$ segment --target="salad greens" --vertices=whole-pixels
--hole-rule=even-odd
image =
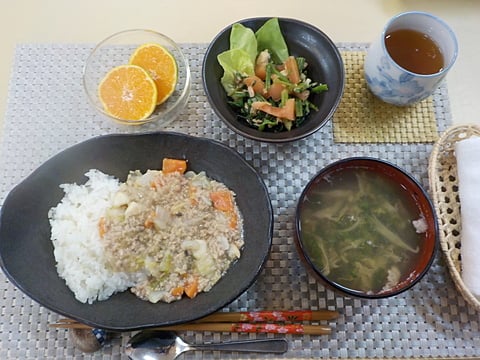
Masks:
[[[282,63],[286,60],[289,55],[288,47],[282,35],[278,20],[277,18],[273,18],[265,22],[265,24],[256,32],[257,44],[257,49],[258,53],[266,49],[270,50],[272,56],[272,60],[277,64]]]
[[[241,24],[237,23],[232,26],[230,37],[230,49],[219,54],[217,58],[224,71],[221,82],[229,98],[229,103],[238,110],[238,117],[244,120],[251,126],[261,131],[271,131],[275,132],[289,130],[300,125],[311,111],[317,109],[315,105],[309,101],[310,94],[323,92],[328,90],[328,86],[313,81],[307,76],[306,69],[308,65],[304,58],[291,56],[280,28],[278,18],[272,18],[267,21],[255,32]]]

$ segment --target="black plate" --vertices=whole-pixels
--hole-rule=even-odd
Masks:
[[[53,311],[94,327],[122,331],[187,322],[208,315],[233,301],[253,283],[262,269],[270,250],[273,227],[273,215],[268,192],[260,176],[239,154],[226,146],[215,141],[175,133],[162,132],[150,134],[130,135],[110,135],[94,138],[74,146],[58,154],[43,164],[10,192],[6,198],[0,214],[0,265],[11,282],[38,303]],[[205,171],[209,177],[224,183],[237,194],[237,203],[244,217],[245,245],[241,257],[208,293],[202,293],[193,299],[184,299],[169,304],[163,303],[153,304],[139,299],[128,291],[113,296],[109,299],[88,305],[77,301],[62,279],[57,274],[50,235],[50,224],[47,216],[48,210],[59,202],[65,194],[58,186],[63,183],[83,183],[87,180],[84,174],[90,169],[94,168],[124,180],[130,170],[160,169],[163,157],[188,158],[190,170]]]
[[[230,48],[230,36],[232,25],[225,28],[214,38],[207,49],[203,62],[203,85],[208,99],[214,111],[231,129],[248,138],[266,142],[278,143],[298,140],[312,134],[324,126],[333,115],[341,100],[344,88],[345,76],[343,61],[340,52],[334,43],[324,32],[309,24],[295,19],[279,18],[279,24],[291,55],[304,57],[308,64],[307,72],[309,77],[315,81],[328,84],[329,90],[320,94],[315,94],[310,100],[318,107],[318,111],[312,111],[302,125],[292,130],[275,133],[254,129],[238,119],[235,110],[228,102],[226,93],[220,81],[224,71],[217,60],[217,55]],[[270,17],[260,17],[237,21],[256,32]]]

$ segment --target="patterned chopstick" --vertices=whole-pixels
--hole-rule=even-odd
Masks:
[[[318,311],[306,310],[278,311],[273,310],[266,310],[262,311],[230,312],[217,312],[200,319],[194,322],[211,322],[209,323],[218,322],[297,322],[310,321],[333,320],[339,318],[339,312],[331,310],[316,310]]]
[[[301,335],[327,335],[331,333],[331,327],[323,325],[284,324],[262,323],[189,323],[187,324],[175,325],[171,326],[154,328],[158,330],[185,331],[197,331],[220,332],[256,333],[294,334]]]
[[[269,311],[223,312],[217,312],[190,323],[169,326],[157,327],[156,330],[187,331],[233,332],[254,333],[262,333],[324,335],[332,333],[329,326],[318,324],[298,324],[298,322],[333,320],[339,317],[338,311],[326,310],[320,310],[316,311],[308,310],[278,311]],[[49,326],[59,328],[82,329],[92,329],[92,327],[71,319],[59,319],[58,323],[52,324]]]

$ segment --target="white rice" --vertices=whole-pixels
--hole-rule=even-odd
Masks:
[[[83,303],[91,303],[97,300],[104,300],[117,292],[121,292],[134,285],[138,279],[134,279],[135,275],[109,271],[104,264],[104,255],[98,230],[98,222],[105,210],[111,203],[112,197],[120,185],[118,180],[97,170],[90,170],[85,174],[89,179],[84,185],[70,184],[60,185],[66,194],[61,202],[55,207],[50,210],[48,214],[51,226],[51,239],[53,243],[57,270],[59,276],[65,280],[67,285],[73,292],[77,300]]]

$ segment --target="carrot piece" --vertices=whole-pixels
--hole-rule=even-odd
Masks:
[[[184,291],[185,290],[183,286],[179,286],[174,288],[170,291],[170,292],[172,296],[179,296],[183,295]]]
[[[187,166],[187,161],[185,160],[180,159],[164,158],[162,164],[162,172],[166,174],[176,172],[178,172],[182,174],[186,172]]]
[[[227,190],[218,190],[210,194],[210,197],[213,203],[214,208],[221,211],[226,213],[230,220],[229,224],[230,228],[235,229],[238,223],[238,217],[235,211],[234,202],[233,196],[231,192]]]
[[[300,81],[300,74],[297,62],[294,56],[289,56],[285,61],[285,67],[287,71],[287,76],[290,82],[294,84],[298,84]]]
[[[190,298],[194,298],[198,293],[198,279],[195,277],[193,277],[185,286],[184,293]]]
[[[267,49],[258,54],[255,64],[255,70],[254,68],[255,75],[259,77],[260,79],[265,80],[267,75],[266,67],[270,59],[270,54]]]
[[[195,206],[199,203],[197,199],[197,189],[195,186],[191,185],[189,186],[189,190],[188,192],[191,205]]]
[[[252,102],[252,109],[259,110],[281,119],[285,119],[293,121],[295,120],[295,99],[291,98],[286,101],[285,106],[281,107],[276,107],[267,102],[262,101]]]
[[[144,222],[144,227],[147,228],[152,228],[154,224],[153,220],[155,216],[155,212],[153,210],[147,217],[145,221]]]
[[[106,232],[106,222],[105,217],[101,217],[99,220],[98,225],[98,229],[100,238],[103,238]]]
[[[212,201],[215,208],[221,211],[228,212],[233,211],[234,207],[233,197],[230,191],[226,190],[220,190],[210,193],[210,198]]]
[[[270,97],[275,101],[280,101],[281,99],[281,95],[282,91],[286,88],[285,85],[279,82],[273,82],[270,87],[268,91],[268,94],[267,98]]]
[[[166,181],[164,176],[156,176],[151,180],[150,184],[150,187],[154,190],[158,190],[161,188],[166,185],[167,181]]]
[[[235,229],[237,227],[238,221],[238,217],[236,212],[235,211],[231,211],[233,212],[230,212],[230,220],[229,224],[230,228]]]
[[[256,94],[264,95],[266,94],[265,85],[263,81],[258,77],[254,75],[250,76],[249,76],[244,79],[243,78],[243,82],[248,88],[252,88],[253,92]]]
[[[151,228],[152,228],[154,223],[153,222],[151,219],[147,219],[146,221],[145,219],[144,226],[146,229]]]

